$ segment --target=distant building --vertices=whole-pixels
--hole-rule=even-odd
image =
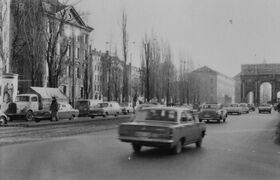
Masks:
[[[241,73],[238,74],[232,78],[235,80],[235,102],[237,103],[241,103]]]
[[[223,103],[225,104],[230,103],[234,101],[234,80],[231,78],[210,68],[206,66],[204,66],[191,72],[191,78],[189,86],[191,86],[190,95],[191,98],[190,102],[197,103]]]
[[[103,99],[102,86],[102,79],[101,81],[102,73],[102,66],[101,57],[105,54],[100,51],[98,51],[95,49],[93,50],[91,50],[91,69],[92,73],[91,74],[91,79],[90,84],[91,82],[91,88],[90,99]]]

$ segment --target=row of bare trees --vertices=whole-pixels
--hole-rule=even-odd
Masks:
[[[59,79],[65,66],[63,66],[66,62],[65,56],[68,48],[68,41],[62,37],[64,26],[66,22],[66,15],[67,11],[65,8],[61,8],[62,4],[58,4],[52,11],[54,12],[47,12],[44,6],[44,0],[13,0],[11,4],[11,12],[14,24],[12,32],[11,65],[11,70],[16,73],[25,74],[23,67],[28,63],[29,69],[28,73],[31,80],[31,86],[42,86],[45,71],[44,64],[47,64],[48,76],[48,87],[57,87]],[[58,49],[58,44],[60,44]]]

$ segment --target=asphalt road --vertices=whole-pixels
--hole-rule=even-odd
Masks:
[[[164,150],[149,148],[144,148],[142,153],[138,155],[133,154],[130,145],[118,141],[116,129],[71,137],[58,138],[37,142],[13,145],[0,147],[0,179],[7,180],[65,180],[82,180],[86,179],[97,180],[179,180],[258,180],[279,180],[280,176],[280,146],[273,143],[275,127],[280,117],[278,113],[274,112],[273,114],[262,114],[252,113],[239,116],[230,116],[225,124],[211,123],[207,123],[207,134],[203,142],[201,149],[196,149],[194,145],[188,145],[180,155],[172,155]]]

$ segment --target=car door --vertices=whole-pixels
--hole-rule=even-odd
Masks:
[[[193,142],[197,139],[197,135],[195,131],[196,131],[196,125],[194,123],[195,121],[192,115],[186,111],[184,111],[181,113],[181,117],[180,121],[182,129],[182,135],[183,137],[184,135],[186,144],[192,143]]]
[[[60,104],[58,113],[58,117],[61,119],[65,119],[66,118],[65,109],[65,104]]]

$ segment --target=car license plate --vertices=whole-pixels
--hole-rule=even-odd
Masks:
[[[149,137],[150,135],[150,133],[148,132],[136,132],[136,136],[141,137]]]

